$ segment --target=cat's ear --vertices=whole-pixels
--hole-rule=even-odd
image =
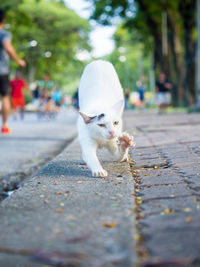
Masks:
[[[92,122],[90,121],[96,117],[91,117],[79,111],[79,113],[83,119],[86,124],[90,124],[88,123]]]
[[[124,107],[124,100],[123,99],[114,104],[111,108],[113,112],[118,114],[122,115]]]

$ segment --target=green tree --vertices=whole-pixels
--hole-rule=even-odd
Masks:
[[[176,83],[178,88],[175,92],[175,96],[179,96],[180,100],[184,99],[185,105],[189,102],[191,104],[195,102],[195,88],[194,84],[195,78],[195,73],[194,69],[195,65],[194,59],[195,33],[194,35],[195,25],[195,0],[179,0],[175,1],[171,0],[164,0],[160,1],[154,0],[135,0],[134,2],[129,0],[124,1],[120,0],[113,1],[105,0],[93,0],[94,10],[92,18],[103,24],[111,24],[114,17],[118,16],[125,20],[125,24],[130,30],[130,35],[136,28],[138,31],[138,35],[146,45],[146,47],[153,47],[155,67],[156,71],[164,70]],[[168,51],[167,55],[164,55],[162,49],[162,14],[164,11],[167,15],[168,37]]]
[[[41,1],[31,0],[18,1],[16,0],[16,5],[15,7],[7,5],[7,21],[10,25],[9,29],[13,35],[13,43],[16,48],[27,61],[26,75],[30,81],[41,78],[44,72],[48,72],[52,79],[56,80],[61,86],[66,84],[79,77],[84,64],[76,59],[76,54],[81,50],[90,50],[88,43],[88,34],[90,29],[88,21],[79,17],[75,12],[67,8],[62,1],[50,0],[52,1],[39,0]]]
[[[130,35],[128,29],[122,24],[118,26],[118,27],[114,35],[115,47],[116,47],[111,55],[110,55],[105,58],[112,62],[116,69],[123,88],[129,88],[132,90],[136,90],[136,81],[141,78],[146,82],[148,78],[150,65],[149,58],[149,54],[147,50],[145,54],[144,51],[145,51],[144,44],[137,40],[136,36],[138,32],[135,32]]]

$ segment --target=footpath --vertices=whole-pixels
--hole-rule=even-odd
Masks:
[[[51,120],[44,118],[38,119],[36,113],[26,113],[24,120],[14,120],[10,115],[8,123],[11,127],[12,131],[11,135],[5,136],[0,133],[0,201],[6,197],[9,192],[18,188],[18,184],[31,175],[36,172],[38,168],[39,168],[58,154],[76,135],[76,127],[75,123],[77,116],[76,111],[64,109],[58,114],[56,118]]]
[[[200,266],[200,163],[200,114],[179,114],[159,115],[151,113],[137,114],[133,112],[126,112],[124,120],[124,128],[135,136],[136,148],[130,151],[130,163],[119,163],[113,162],[105,150],[100,155],[104,160],[104,166],[109,174],[108,179],[92,178],[90,173],[82,161],[79,145],[76,139],[69,145],[56,157],[39,170],[34,176],[27,178],[22,186],[0,204],[0,266],[5,267],[66,266],[101,267],[120,266],[124,267],[135,266]]]
[[[132,161],[132,171],[134,182],[134,187],[135,205],[134,209],[135,219],[135,238],[138,261],[142,266],[200,266],[200,158],[200,114],[179,114],[159,115],[147,114],[135,116],[131,113],[126,116],[125,125],[130,131],[134,131],[136,126],[136,140],[137,146],[135,150],[131,152]]]

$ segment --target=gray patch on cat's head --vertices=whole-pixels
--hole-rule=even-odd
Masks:
[[[90,121],[94,121],[95,118],[96,120],[97,116],[92,116],[94,117],[90,117]]]
[[[105,114],[103,113],[97,116],[98,121],[99,120],[100,120],[105,117]]]
[[[90,121],[92,122],[101,120],[104,116],[105,118],[105,114],[102,113],[102,114],[96,116],[90,117]]]

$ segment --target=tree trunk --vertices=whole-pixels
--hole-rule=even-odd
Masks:
[[[184,102],[184,98],[183,79],[184,75],[183,60],[183,56],[180,37],[180,24],[179,26],[176,22],[175,24],[174,18],[175,14],[171,14],[169,10],[168,13],[168,17],[169,37],[169,45],[172,56],[171,68],[173,69],[172,75],[172,79],[175,83],[175,85],[174,89],[172,93],[173,97],[173,101],[174,105],[182,105]],[[175,20],[177,20],[177,16],[176,15]]]
[[[138,3],[142,11],[143,11],[146,16],[146,22],[153,37],[154,41],[154,68],[156,71],[157,72],[164,71],[168,76],[169,72],[169,62],[168,57],[163,57],[162,50],[162,44],[161,29],[160,24],[158,24],[154,16],[148,9],[148,4],[144,3],[146,2],[142,0],[137,0]]]
[[[183,21],[184,31],[185,55],[185,69],[184,90],[184,102],[187,107],[188,104],[192,105],[195,104],[196,100],[195,85],[195,45],[196,43],[193,37],[193,28],[194,30],[196,24],[195,21],[195,0],[184,0],[180,2],[179,8],[181,16]]]

